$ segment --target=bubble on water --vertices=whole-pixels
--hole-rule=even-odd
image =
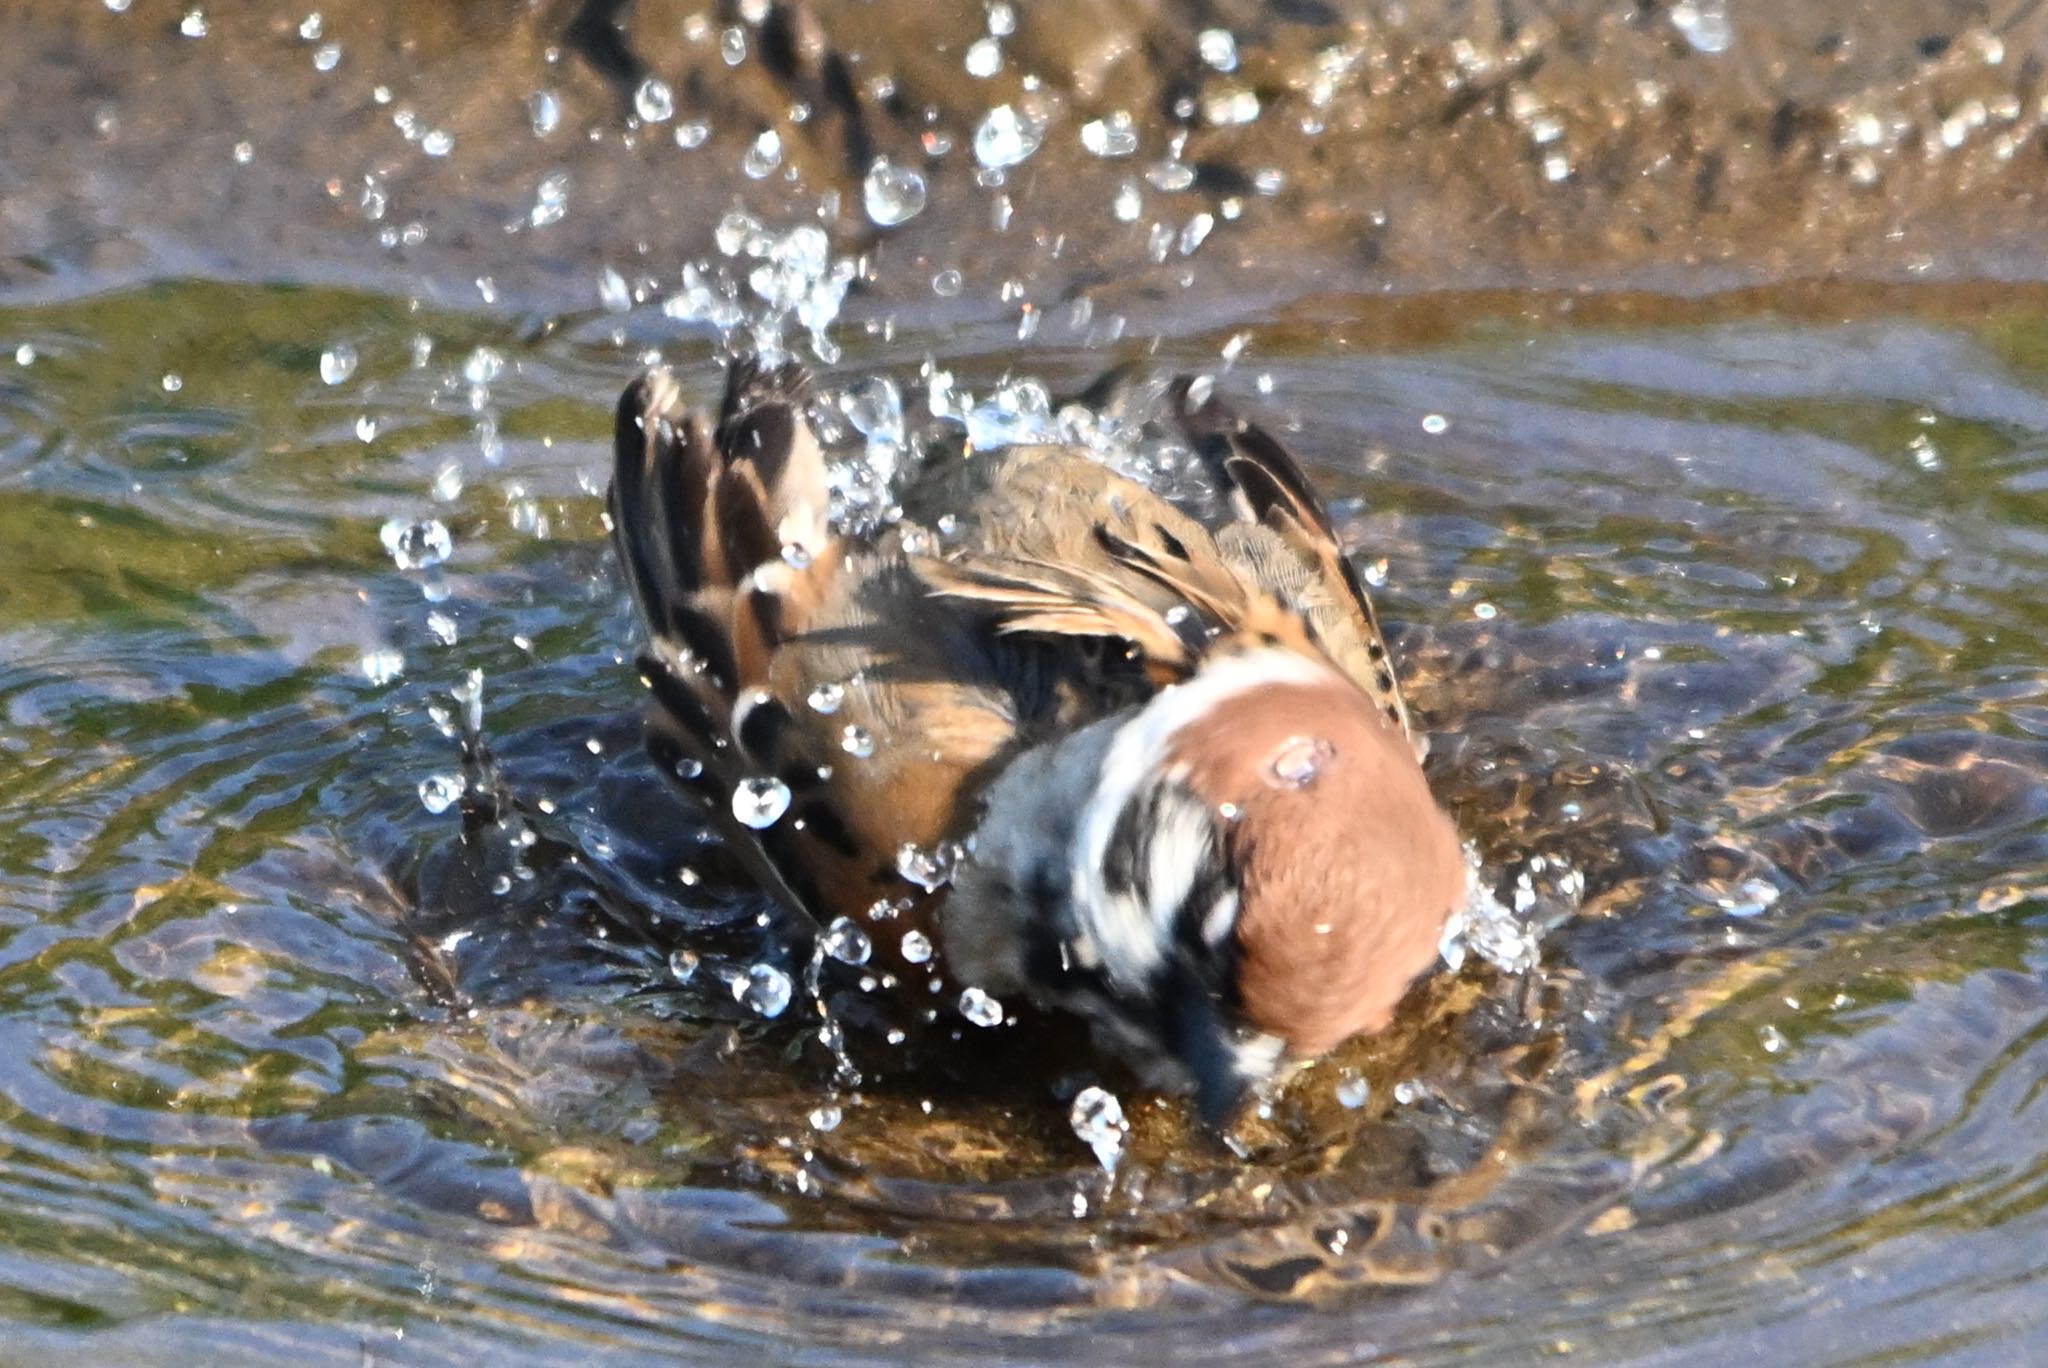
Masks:
[[[18,366],[25,367],[32,366],[37,358],[36,348],[31,344],[22,342],[15,350],[14,358]]]
[[[848,918],[843,916],[835,919],[821,935],[818,943],[821,950],[833,959],[849,965],[861,965],[868,961],[872,952],[872,942],[867,933]]]
[[[741,170],[748,178],[757,180],[765,178],[781,165],[783,157],[783,145],[780,133],[772,128],[761,132],[749,147],[741,162]]]
[[[452,553],[452,536],[444,524],[435,519],[415,521],[395,517],[383,524],[379,534],[381,542],[401,570],[425,569],[443,563]]]
[[[466,787],[464,778],[458,774],[436,774],[420,781],[418,785],[418,796],[422,805],[430,814],[439,815],[444,813],[460,799]]]
[[[883,156],[873,162],[863,182],[863,203],[869,218],[878,226],[889,227],[908,221],[924,209],[927,201],[927,188],[923,176],[911,168],[899,166]]]
[[[686,948],[678,948],[670,953],[667,959],[667,969],[672,979],[679,984],[689,982],[694,976],[700,966],[700,957],[693,951]]]
[[[1132,117],[1127,111],[1119,110],[1083,125],[1078,133],[1084,149],[1092,155],[1104,158],[1120,158],[1135,154],[1141,144]]]
[[[1004,59],[1000,42],[992,35],[975,40],[967,49],[964,60],[965,69],[969,75],[978,79],[986,79],[994,76],[1002,70]]]
[[[1197,38],[1197,49],[1202,61],[1211,68],[1220,72],[1228,73],[1236,70],[1239,63],[1238,49],[1233,35],[1226,29],[1212,28],[1201,31]]]
[[[807,695],[807,702],[813,710],[823,715],[829,715],[838,711],[844,700],[845,691],[843,686],[837,683],[826,682],[815,686]]]
[[[451,153],[455,145],[455,135],[447,129],[436,129],[428,130],[420,139],[421,150],[428,156],[438,158],[445,157]]]
[[[374,686],[382,687],[393,682],[401,676],[405,667],[404,655],[396,649],[384,648],[363,653],[358,665],[366,680]]]
[[[781,780],[772,776],[743,778],[736,786],[731,800],[731,808],[736,818],[748,827],[758,830],[770,827],[784,815],[791,803],[791,791]]]
[[[1113,1174],[1123,1153],[1129,1127],[1119,1098],[1099,1086],[1089,1086],[1076,1095],[1070,1109],[1069,1122],[1074,1134],[1091,1149],[1103,1170]]]
[[[175,372],[170,372],[163,375],[160,381],[161,388],[168,393],[176,393],[182,390],[184,382],[181,375]]]
[[[789,976],[779,968],[766,964],[751,965],[743,974],[735,974],[730,983],[736,1000],[760,1016],[771,1019],[780,1016],[788,1007],[793,995],[793,985]]]
[[[843,1111],[838,1105],[826,1104],[812,1109],[807,1117],[813,1129],[822,1132],[830,1132],[837,1128],[843,1120]]]
[[[606,312],[616,314],[628,313],[633,305],[632,291],[627,281],[617,270],[607,266],[600,273],[598,290],[601,305]]]
[[[978,126],[973,136],[973,152],[978,163],[985,168],[996,169],[1018,164],[1029,158],[1041,144],[1045,133],[1042,121],[1020,114],[1012,105],[1004,104],[990,110]]]
[[[562,114],[561,102],[556,92],[548,88],[534,92],[528,99],[527,106],[530,125],[535,138],[545,138],[552,134],[560,125]]]
[[[355,372],[358,362],[358,352],[354,346],[346,342],[338,342],[323,350],[319,359],[319,373],[323,381],[330,386],[337,386],[348,380]]]
[[[1135,222],[1141,216],[1143,208],[1142,193],[1136,181],[1126,179],[1119,187],[1112,202],[1112,212],[1117,221],[1128,223]]]
[[[559,172],[543,177],[536,187],[535,202],[528,214],[529,224],[534,227],[547,226],[560,221],[566,214],[569,200],[570,178],[566,172]]]
[[[978,987],[969,987],[962,992],[958,1000],[958,1007],[963,1017],[972,1024],[985,1028],[992,1028],[1001,1024],[1005,1018],[1004,1008],[999,1001]]]
[[[1449,421],[1444,415],[1437,413],[1431,413],[1425,415],[1421,420],[1421,428],[1427,435],[1441,435],[1448,430]]]
[[[687,121],[677,125],[673,133],[673,139],[677,147],[684,150],[693,150],[703,145],[709,138],[711,131],[710,125],[703,121]]]
[[[1781,1053],[1786,1049],[1788,1042],[1784,1034],[1774,1026],[1766,1024],[1758,1029],[1759,1042],[1766,1053],[1775,1054]]]
[[[643,80],[635,91],[633,100],[635,111],[644,122],[654,124],[665,122],[674,116],[675,106],[673,92],[666,82],[655,76],[650,75]]]
[[[905,961],[912,964],[922,964],[931,960],[933,953],[933,945],[929,937],[921,931],[909,930],[904,933],[901,939],[900,946],[902,956]]]
[[[1369,1099],[1371,1090],[1369,1080],[1356,1074],[1348,1073],[1339,1079],[1334,1095],[1341,1106],[1354,1110],[1364,1106]]]
[[[960,294],[964,284],[961,272],[955,269],[947,269],[936,273],[932,279],[932,288],[935,294],[947,298],[955,297]]]
[[[189,38],[203,38],[209,33],[209,23],[202,9],[195,7],[186,11],[179,24],[179,32]]]
[[[744,29],[737,26],[729,26],[722,30],[720,40],[721,59],[729,66],[736,66],[745,60],[747,49],[747,41]]]
[[[928,891],[936,890],[951,881],[965,850],[957,843],[944,842],[929,848],[906,842],[898,848],[895,868],[902,878]]]
[[[1733,31],[1726,0],[1680,0],[1670,10],[1670,19],[1673,25],[1694,49],[1707,55],[1717,55],[1728,50],[1733,40]]]
[[[840,741],[841,748],[847,753],[857,758],[867,758],[873,754],[875,747],[874,737],[868,730],[855,724],[848,724],[843,729]]]

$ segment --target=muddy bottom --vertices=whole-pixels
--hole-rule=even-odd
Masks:
[[[1287,433],[1331,493],[1435,741],[1431,776],[1505,897],[1545,924],[1541,968],[1518,978],[1475,964],[1420,991],[1394,1033],[1314,1066],[1220,1146],[1083,1052],[1052,1070],[1117,1086],[1133,1123],[1129,1151],[1107,1174],[1037,1078],[939,1087],[927,1071],[846,1083],[813,1048],[801,964],[757,920],[764,907],[638,753],[630,613],[599,523],[611,398],[653,350],[709,388],[714,353],[653,314],[530,328],[368,293],[182,282],[0,314],[0,1038],[0,1313],[15,1362],[556,1362],[1024,1360],[1484,1361],[2011,1361],[2044,1342],[2042,1027],[2048,1020],[2048,721],[2039,586],[2048,575],[2048,294],[1926,289],[1561,308],[1537,298],[1312,299],[1221,332],[1119,351],[1086,318],[1052,317],[1024,362],[1008,335],[843,329],[828,388],[882,373],[916,397],[929,354],[982,402],[1028,371],[1057,395],[1128,355],[1160,374],[1200,367]],[[463,717],[474,706],[509,816],[465,825]],[[789,974],[797,999],[771,1020],[729,987],[755,965]]]

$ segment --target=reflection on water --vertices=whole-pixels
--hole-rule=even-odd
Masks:
[[[0,1036],[0,1315],[28,1358],[470,1361],[482,1341],[513,1363],[612,1351],[707,1358],[802,1343],[821,1361],[1032,1353],[1437,1362],[1578,1349],[1645,1360],[1835,1347],[1862,1362],[1960,1353],[2037,1322],[2048,1149],[2040,1096],[2048,726],[2040,585],[2048,575],[2048,307],[2023,295],[1985,315],[1910,296],[1846,324],[1743,314],[1535,331],[1493,315],[1436,320],[1429,342],[1350,350],[1298,316],[1251,329],[1226,385],[1296,431],[1382,595],[1436,743],[1432,774],[1507,897],[1583,876],[1584,896],[1526,982],[1475,967],[1419,993],[1400,1030],[1313,1068],[1241,1132],[1245,1160],[1189,1132],[1180,1108],[1123,1088],[1133,1135],[1113,1177],[1075,1139],[1024,1039],[984,1060],[846,1087],[807,1049],[804,1010],[764,1024],[732,998],[725,974],[779,955],[735,866],[671,801],[638,754],[629,616],[601,538],[609,401],[650,339],[504,328],[340,292],[179,285],[0,316]],[[947,338],[946,361],[980,390],[1004,374],[993,342]],[[929,339],[900,337],[848,359],[912,383]],[[1055,390],[1092,379],[1101,355],[1038,352]],[[1164,344],[1158,370],[1213,365],[1220,340]],[[479,705],[492,766],[464,760],[463,695]],[[505,818],[464,827],[484,796]]]

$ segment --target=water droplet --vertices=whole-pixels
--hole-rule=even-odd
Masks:
[[[828,682],[817,685],[810,692],[807,699],[809,706],[815,711],[823,715],[829,715],[835,713],[843,703],[845,691],[842,685]]]
[[[1336,754],[1329,742],[1320,738],[1297,737],[1285,740],[1272,756],[1265,770],[1266,781],[1273,787],[1298,789],[1308,786]]]
[[[780,166],[783,156],[782,140],[777,130],[769,129],[760,133],[742,158],[741,170],[748,178],[757,180],[765,178]]]
[[[455,145],[455,135],[446,129],[433,129],[425,133],[420,140],[420,148],[427,156],[438,158],[445,157],[451,153]]]
[[[781,780],[768,776],[745,778],[736,785],[731,802],[732,812],[744,825],[757,830],[772,826],[787,810],[791,801],[791,792]]]
[[[1084,124],[1080,130],[1080,139],[1084,149],[1092,155],[1104,158],[1119,158],[1133,155],[1141,145],[1131,115],[1126,111],[1118,110],[1103,118]]]
[[[774,965],[756,964],[749,967],[743,975],[735,975],[731,985],[735,999],[759,1015],[771,1019],[779,1016],[789,1006],[793,993],[793,985],[788,975]]]
[[[462,776],[457,774],[437,774],[421,780],[418,786],[418,793],[421,804],[430,814],[439,815],[445,812],[459,800],[465,790],[465,782]]]
[[[358,364],[358,352],[354,346],[344,341],[332,345],[323,351],[319,360],[319,372],[323,381],[330,386],[340,385],[352,376]]]
[[[1711,56],[1727,51],[1733,40],[1732,25],[1725,0],[1680,0],[1669,12],[1672,24],[1695,50]]]
[[[1249,88],[1239,87],[1227,87],[1207,92],[1202,97],[1200,107],[1204,122],[1215,127],[1233,127],[1246,125],[1256,121],[1261,113],[1261,103],[1256,93]]]
[[[1077,1094],[1070,1109],[1069,1120],[1074,1134],[1093,1151],[1098,1162],[1106,1172],[1114,1173],[1122,1154],[1128,1132],[1128,1125],[1119,1098],[1099,1086],[1089,1086]]]
[[[359,666],[363,675],[370,684],[380,687],[390,684],[402,675],[406,660],[401,652],[389,648],[366,652],[360,657]]]
[[[688,983],[697,971],[701,960],[695,952],[686,948],[680,948],[671,952],[667,960],[667,965],[670,976],[678,983]]]
[[[163,390],[168,393],[176,393],[182,390],[184,382],[181,375],[175,372],[165,373],[160,382]]]
[[[17,366],[26,367],[33,365],[37,357],[36,350],[32,344],[22,343],[15,350],[14,356]]]
[[[933,953],[933,946],[929,937],[921,931],[909,930],[903,934],[900,945],[902,957],[907,962],[913,964],[922,964],[931,960]]]
[[[1765,1052],[1773,1055],[1781,1053],[1787,1048],[1788,1040],[1777,1027],[1767,1024],[1758,1029],[1759,1041]]]
[[[300,23],[297,30],[300,38],[307,42],[315,42],[321,38],[324,28],[324,18],[320,12],[316,11],[308,14]]]
[[[1000,1025],[1005,1018],[1004,1008],[999,1001],[978,987],[969,987],[962,992],[957,1003],[962,1016],[972,1024],[986,1029]]]
[[[843,1118],[842,1109],[836,1105],[826,1104],[813,1109],[808,1118],[812,1128],[821,1132],[829,1132],[837,1128]]]
[[[1371,1090],[1369,1081],[1363,1077],[1353,1074],[1346,1074],[1339,1082],[1335,1091],[1336,1099],[1342,1107],[1354,1110],[1364,1106],[1369,1099]]]
[[[532,94],[528,101],[528,111],[531,129],[536,138],[546,138],[559,127],[562,114],[560,99],[554,90],[543,89]]]
[[[851,965],[865,964],[872,954],[872,942],[867,933],[849,919],[842,916],[833,921],[820,937],[819,947],[834,960]]]
[[[456,620],[447,614],[439,611],[429,612],[427,619],[428,630],[439,645],[452,646],[459,640],[459,628]]]
[[[882,156],[874,161],[863,182],[863,202],[869,218],[878,226],[889,227],[908,221],[922,211],[927,201],[927,188],[923,176],[913,169],[899,166]]]
[[[104,0],[105,6],[110,12],[118,14],[127,12],[133,0]]]
[[[179,27],[181,34],[190,38],[201,38],[207,35],[209,31],[208,21],[203,11],[197,7],[187,10],[181,19]]]
[[[951,298],[959,295],[963,287],[963,278],[959,270],[947,269],[933,275],[932,286],[934,293],[942,297]]]
[[[1191,217],[1180,234],[1178,246],[1181,255],[1191,255],[1201,244],[1213,229],[1214,217],[1206,212],[1199,212]]]
[[[737,26],[729,26],[722,31],[720,41],[721,57],[728,66],[736,66],[745,60],[747,49],[746,31]]]
[[[896,868],[901,877],[929,892],[950,883],[963,850],[957,843],[944,843],[929,849],[905,842],[897,853]]]
[[[372,414],[360,414],[354,423],[354,432],[359,442],[366,444],[374,442],[379,432],[379,422]]]
[[[977,163],[986,168],[1000,168],[1018,164],[1029,158],[1041,145],[1044,133],[1044,123],[1019,114],[1013,106],[1005,104],[991,110],[976,129],[973,140],[973,150]]]
[[[337,68],[342,58],[343,51],[339,43],[326,43],[316,49],[312,60],[315,70],[322,73],[331,72]]]
[[[605,267],[600,274],[599,285],[600,302],[606,312],[616,314],[628,313],[633,305],[632,292],[627,282],[619,272],[610,267]]]
[[[1204,30],[1198,35],[1197,42],[1198,53],[1205,64],[1218,71],[1228,73],[1236,70],[1239,62],[1238,51],[1233,35],[1229,31],[1218,28]]]
[[[559,221],[565,216],[568,205],[570,178],[567,173],[555,173],[543,178],[537,186],[535,202],[528,215],[530,225],[534,227],[547,226]]]
[[[684,150],[693,150],[703,145],[709,138],[711,131],[710,125],[702,121],[689,121],[677,125],[673,133],[673,139],[677,147]]]
[[[435,518],[417,522],[396,518],[386,522],[380,530],[380,540],[399,568],[405,570],[425,569],[443,563],[452,553],[452,537],[445,525]]]
[[[1449,426],[1448,420],[1443,414],[1431,413],[1424,416],[1421,421],[1421,428],[1428,435],[1440,435],[1447,431]]]
[[[634,95],[634,109],[644,122],[654,124],[665,122],[674,116],[675,106],[673,94],[669,86],[659,78],[651,75],[641,82]]]
[[[842,750],[857,758],[866,758],[872,755],[875,747],[874,738],[869,731],[855,724],[847,724],[843,729],[840,742]]]
[[[967,74],[978,79],[987,79],[999,73],[1003,66],[1003,54],[1001,44],[994,36],[979,38],[967,48],[964,64]]]
[[[469,384],[478,386],[489,385],[502,374],[504,363],[502,355],[491,347],[477,347],[463,363],[462,376]]]
[[[1112,202],[1112,214],[1120,222],[1129,223],[1134,222],[1140,217],[1143,207],[1142,193],[1136,181],[1125,180],[1120,186]]]

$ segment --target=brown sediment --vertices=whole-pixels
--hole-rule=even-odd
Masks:
[[[21,298],[172,272],[297,281],[405,277],[444,300],[476,300],[480,275],[496,298],[545,311],[592,306],[600,263],[670,282],[736,202],[778,222],[827,213],[842,250],[868,253],[870,308],[905,319],[1011,316],[1080,299],[1156,328],[1313,293],[1474,289],[1704,291],[1802,279],[2040,278],[2045,257],[2037,227],[2048,14],[2026,6],[2000,21],[1966,5],[1741,8],[1723,51],[1681,27],[1670,7],[1561,0],[1525,10],[1357,3],[1050,3],[1021,6],[994,77],[970,78],[962,55],[986,30],[979,4],[935,14],[920,0],[775,6],[761,27],[675,0],[645,0],[608,47],[571,4],[389,7],[348,0],[325,6],[317,41],[283,13],[209,12],[205,37],[181,36],[178,11],[44,3],[14,6],[0,79],[15,96],[0,134],[0,294]],[[1044,144],[993,187],[978,185],[969,144],[984,113],[1007,102],[1045,121]],[[860,210],[864,164],[879,154],[926,176],[930,205],[903,226],[877,232]],[[1082,149],[1080,126],[1119,109],[1132,116],[1139,154],[1106,160]],[[674,118],[642,128],[631,121],[631,85],[644,71],[673,89]],[[760,181],[739,173],[746,146],[770,129],[782,139],[783,163]],[[558,223],[531,223],[537,184],[566,174],[568,209]],[[1209,26],[1235,34],[1235,70],[1203,62],[1195,36]],[[541,89],[559,98],[560,127],[536,137],[526,102]],[[969,281],[959,299],[935,298],[928,281],[949,268]],[[1132,223],[1109,212],[1126,182],[1143,200]],[[1190,256],[1181,235],[1204,213],[1213,229]],[[677,126],[708,123],[702,147],[678,147]],[[425,129],[453,136],[445,156],[425,154]],[[720,54],[728,28],[747,49],[735,66]],[[313,55],[331,41],[340,59],[321,73]],[[1156,166],[1184,135],[1177,170]]]

